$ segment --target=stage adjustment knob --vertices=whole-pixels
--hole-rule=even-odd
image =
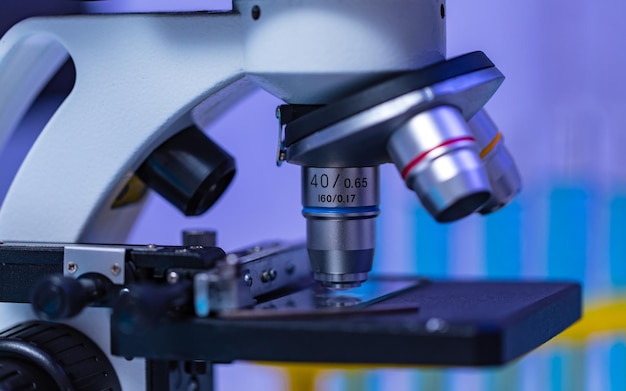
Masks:
[[[57,320],[70,318],[76,316],[86,307],[95,303],[104,302],[110,294],[112,289],[110,281],[103,277],[94,274],[82,276],[78,279],[56,275],[51,275],[44,278],[37,282],[32,291],[31,303],[34,310],[40,318],[47,320]]]

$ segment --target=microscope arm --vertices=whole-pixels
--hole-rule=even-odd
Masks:
[[[110,206],[137,167],[155,147],[192,122],[190,110],[210,96],[229,87],[232,94],[241,95],[247,90],[238,82],[243,78],[242,35],[238,14],[224,14],[210,18],[189,16],[130,15],[93,18],[88,16],[31,19],[17,25],[3,38],[0,56],[0,76],[13,79],[14,91],[29,84],[33,75],[38,76],[30,89],[22,94],[21,107],[5,109],[14,112],[12,116],[0,118],[3,139],[39,87],[54,71],[59,62],[59,44],[63,46],[74,60],[78,75],[74,89],[46,126],[19,171],[0,211],[0,236],[5,240],[37,240],[74,242],[87,241],[123,242],[135,216],[139,205],[112,210]],[[45,46],[39,59],[34,51],[26,51],[26,45],[42,36],[51,37],[50,42],[59,42]],[[15,74],[12,65],[24,60],[24,55],[37,60],[34,67]],[[54,54],[57,60],[47,70],[44,65]]]
[[[23,116],[41,90],[67,58],[67,51],[56,41],[44,35],[29,37],[24,37],[18,45],[6,45],[0,46],[0,55],[5,57],[0,74],[0,86],[2,86],[2,93],[0,97],[0,152],[7,142],[12,131]]]

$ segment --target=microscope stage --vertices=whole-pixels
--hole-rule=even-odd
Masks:
[[[0,246],[0,302],[29,303],[34,296],[47,300],[33,300],[33,307],[46,314],[47,304],[66,303],[61,309],[88,304],[62,292],[74,292],[76,282],[68,269],[73,258],[85,275],[76,276],[89,287],[91,267],[103,268],[98,255],[119,254],[113,261],[126,264],[127,280],[111,288],[111,299],[93,304],[113,308],[111,320],[111,352],[116,356],[145,358],[155,361],[204,361],[219,363],[241,360],[295,362],[389,364],[406,365],[481,366],[505,364],[536,348],[561,332],[580,318],[582,311],[581,286],[572,282],[520,281],[432,281],[422,278],[372,277],[359,288],[340,291],[324,289],[312,280],[305,246],[270,243],[239,252],[238,264],[228,264],[221,249],[212,247],[109,246],[6,243]],[[267,271],[292,270],[262,281]],[[217,282],[204,286],[200,277],[212,277]],[[181,281],[165,282],[166,277],[173,274]],[[212,308],[202,316],[200,303]],[[131,294],[121,295],[125,287]]]
[[[330,311],[326,308],[310,311],[294,309],[291,317],[284,311],[275,311],[275,315],[255,316],[256,309],[247,310],[248,316],[177,320],[164,320],[151,330],[135,334],[122,334],[112,324],[112,349],[114,354],[126,357],[144,357],[157,360],[204,360],[212,362],[230,362],[235,360],[413,365],[483,366],[505,364],[536,348],[558,334],[581,317],[581,289],[578,284],[565,282],[437,281],[397,279],[375,279],[365,284],[398,284],[395,293],[382,290],[380,295],[355,309]]]

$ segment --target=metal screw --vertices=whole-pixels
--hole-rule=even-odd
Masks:
[[[131,291],[127,288],[123,288],[118,292],[119,296],[123,296],[129,294],[130,292]]]
[[[227,254],[225,258],[226,263],[229,265],[235,266],[236,265],[239,263],[239,258],[236,254],[232,253],[231,254]]]
[[[274,269],[270,269],[262,272],[261,277],[262,282],[267,282],[275,280],[277,276],[277,271]]]
[[[172,271],[168,273],[167,278],[167,282],[170,284],[175,284],[179,281],[180,277],[178,273],[174,271]]]
[[[426,330],[432,333],[437,332],[443,332],[447,331],[448,327],[448,325],[446,321],[442,319],[438,318],[430,318],[426,323]]]
[[[146,246],[147,248],[152,250],[157,248],[158,247],[154,244],[149,244]]]
[[[261,246],[256,246],[249,249],[248,249],[247,253],[250,254],[261,252],[262,248]]]
[[[187,389],[187,391],[197,391],[201,388],[200,387],[197,380],[192,378],[189,383]]]
[[[118,276],[121,272],[122,271],[121,267],[118,263],[114,263],[111,267],[111,272],[114,276]]]
[[[67,267],[67,269],[68,273],[72,274],[76,273],[78,269],[78,265],[74,262],[68,262]]]
[[[251,286],[253,283],[253,278],[250,272],[246,272],[244,276],[244,282],[245,282],[247,286]]]

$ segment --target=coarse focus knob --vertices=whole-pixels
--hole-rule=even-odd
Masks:
[[[52,378],[42,369],[35,366],[25,361],[14,359],[6,358],[0,360],[0,391],[43,390],[47,390],[54,391],[59,390]]]
[[[37,390],[56,391],[121,391],[119,380],[110,362],[97,345],[86,336],[69,326],[39,321],[32,321],[19,324],[0,333],[0,390],[5,391]]]

